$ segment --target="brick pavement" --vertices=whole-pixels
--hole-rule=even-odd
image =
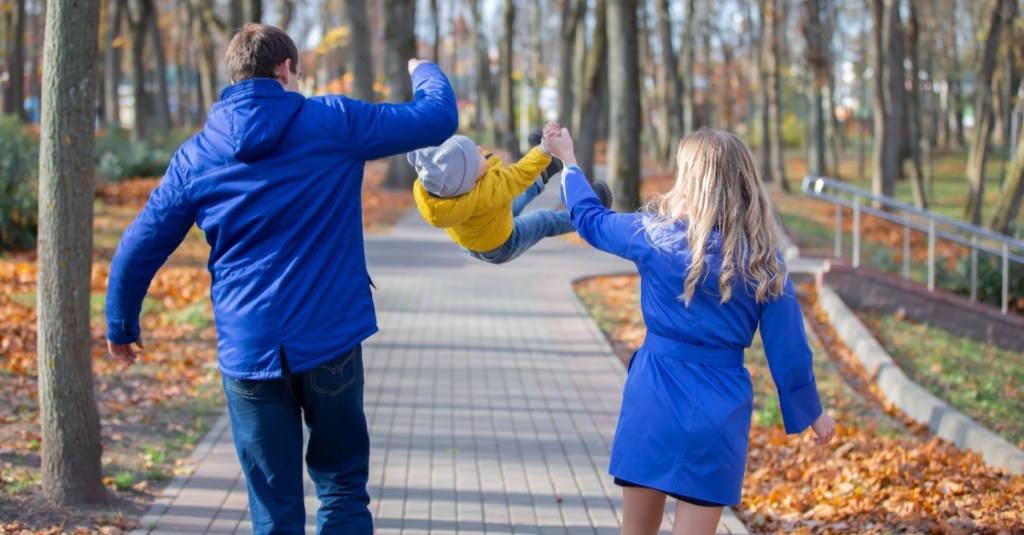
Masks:
[[[618,534],[621,511],[621,493],[606,472],[624,377],[623,367],[572,292],[570,281],[587,275],[634,271],[630,263],[559,239],[548,239],[510,264],[495,267],[467,257],[439,230],[428,227],[413,210],[388,236],[367,236],[367,255],[374,282],[380,332],[364,344],[366,375],[365,405],[372,439],[370,478],[371,508],[379,534],[515,533],[532,534]],[[194,452],[195,472],[172,481],[141,523],[138,533],[251,533],[243,478],[235,456],[226,415],[219,420]],[[307,480],[307,532],[314,533],[317,498]],[[718,531],[738,534],[746,530],[728,508]],[[558,199],[553,187],[533,204],[554,206]],[[670,531],[671,505],[662,530]]]

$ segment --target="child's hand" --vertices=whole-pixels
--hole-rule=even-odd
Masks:
[[[574,152],[574,144],[572,138],[567,129],[561,128],[556,123],[550,123],[544,127],[544,138],[543,143],[553,156],[563,161],[564,165],[576,165],[576,158]]]
[[[811,427],[815,434],[814,442],[819,445],[827,444],[834,437],[836,430],[834,421],[824,410],[821,415],[812,423]]]

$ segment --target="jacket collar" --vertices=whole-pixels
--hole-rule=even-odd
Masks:
[[[220,100],[225,100],[258,93],[284,93],[285,89],[277,79],[267,78],[252,78],[235,83],[223,89],[220,96]]]

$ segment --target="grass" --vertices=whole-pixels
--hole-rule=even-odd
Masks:
[[[910,378],[955,407],[1013,443],[1024,447],[1024,354],[950,333],[938,328],[897,318],[892,315],[872,312],[859,312],[862,318],[879,340]]]

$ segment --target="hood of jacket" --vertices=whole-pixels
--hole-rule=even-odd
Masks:
[[[255,78],[236,83],[224,89],[221,94],[221,100],[211,108],[205,128],[205,134],[230,146],[236,160],[245,162],[258,159],[274,151],[289,125],[306,100],[301,94],[288,91],[276,80],[264,78]]]

